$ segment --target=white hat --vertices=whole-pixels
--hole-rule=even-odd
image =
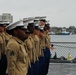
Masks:
[[[41,16],[40,19],[46,19],[46,16]]]
[[[42,27],[38,27],[40,28],[40,32],[44,32],[44,28]]]
[[[28,18],[24,18],[23,21],[24,24],[24,28],[28,28],[27,27],[29,23],[33,23],[34,21],[34,17],[30,17]]]
[[[8,21],[6,22],[4,22],[4,24],[8,24],[9,26],[10,22]]]
[[[44,28],[44,25],[38,27],[43,28]]]
[[[40,23],[41,18],[42,19],[45,19],[47,17],[45,16],[38,16],[37,18],[36,16],[34,22],[36,23]]]
[[[39,26],[39,24],[37,23],[35,23],[34,26]]]
[[[6,26],[10,24],[10,22],[6,21],[0,21],[0,24],[4,26]]]
[[[24,20],[21,20],[17,21],[8,25],[8,26],[5,27],[9,30],[10,30],[15,28],[19,26],[24,26],[23,21]]]
[[[35,17],[36,20],[45,19],[47,17],[45,16],[39,16]]]
[[[0,21],[0,24],[3,25],[4,25],[4,22],[2,21]]]
[[[37,21],[41,20],[40,19],[39,15],[38,17],[35,17],[36,22]]]
[[[26,22],[30,23],[33,23],[35,18],[34,17],[30,17],[28,18],[23,18],[23,23],[28,23]]]
[[[24,28],[27,29],[27,25],[24,25]]]

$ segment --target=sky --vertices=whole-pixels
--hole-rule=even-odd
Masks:
[[[11,13],[12,16],[13,14],[13,20],[16,21],[23,18],[30,17],[40,16],[44,16],[48,17],[46,19],[50,21],[50,26],[52,27],[56,26],[57,27],[64,27],[75,26],[76,28],[76,0],[0,0],[0,15],[3,13]]]

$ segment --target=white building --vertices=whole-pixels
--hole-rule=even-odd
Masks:
[[[2,15],[0,15],[0,21],[2,21]]]
[[[3,21],[4,23],[4,21],[12,23],[13,21],[13,16],[11,14],[7,13],[2,13],[4,14],[0,15],[0,21]]]

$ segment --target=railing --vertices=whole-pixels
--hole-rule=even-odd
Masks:
[[[71,59],[75,59],[76,57],[76,42],[52,42],[50,43],[54,45],[52,46],[56,49],[55,50],[51,50],[52,58],[54,57],[55,53],[57,54],[57,58],[65,57],[67,60],[70,53]]]

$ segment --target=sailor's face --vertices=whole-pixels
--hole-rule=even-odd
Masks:
[[[37,35],[39,35],[39,30],[35,29],[34,28],[34,33]]]
[[[4,29],[1,25],[0,28],[0,32],[4,32]]]
[[[25,39],[26,37],[26,35],[25,30],[20,28],[20,29],[15,30],[18,38],[20,38]]]
[[[44,32],[39,32],[40,36],[40,37],[44,37]]]
[[[50,30],[46,30],[46,33],[50,32]]]
[[[45,22],[41,21],[40,22],[39,26],[40,24],[40,26],[45,25]]]

